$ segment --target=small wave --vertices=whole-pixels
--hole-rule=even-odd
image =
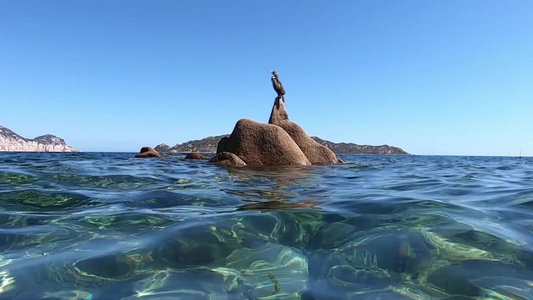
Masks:
[[[24,190],[22,191],[4,192],[0,194],[0,204],[4,209],[15,210],[42,211],[47,211],[68,210],[90,204],[92,199],[82,194],[70,192],[62,192],[35,190]]]

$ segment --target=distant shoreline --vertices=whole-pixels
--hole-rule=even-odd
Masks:
[[[398,147],[386,145],[373,146],[369,145],[361,145],[353,143],[336,143],[316,137],[310,137],[315,141],[331,149],[336,154],[352,154],[359,155],[357,154],[380,155],[411,155],[411,154]],[[191,140],[171,147],[165,144],[160,144],[153,149],[161,153],[189,153],[193,152],[208,153],[216,153],[218,143],[223,137],[227,137],[230,135],[222,135],[218,136],[210,136],[200,140]]]

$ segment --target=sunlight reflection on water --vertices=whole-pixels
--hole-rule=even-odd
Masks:
[[[159,159],[136,160],[128,153],[74,153],[70,154],[0,153],[0,299],[363,299],[533,299],[533,188],[533,160],[495,157],[343,156],[347,164],[309,167],[222,168],[205,162],[184,161],[182,154]]]

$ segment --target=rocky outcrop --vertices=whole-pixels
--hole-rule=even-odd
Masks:
[[[269,121],[269,123],[283,128],[295,142],[312,164],[332,164],[340,162],[339,160],[334,152],[327,147],[320,144],[307,135],[305,131],[297,124],[290,121],[283,101],[279,98],[277,98],[273,107]]]
[[[204,160],[209,160],[212,158],[210,157],[197,152],[192,152],[188,154],[187,154],[185,158],[184,159]]]
[[[151,147],[142,147],[139,154],[135,155],[135,158],[148,158],[157,157],[161,157],[162,155]]]
[[[79,152],[79,151],[66,144],[64,140],[56,136],[49,134],[39,136],[33,139],[27,139],[17,134],[6,127],[0,126],[0,151],[13,152]]]
[[[269,120],[269,124],[264,124],[246,119],[242,119],[238,121],[233,131],[229,137],[223,137],[219,142],[217,148],[217,156],[210,161],[219,163],[224,162],[225,165],[233,165],[233,162],[238,158],[243,161],[245,165],[253,166],[274,165],[301,165],[324,164],[333,164],[343,162],[329,148],[311,139],[299,125],[290,121],[284,104],[283,97],[278,95],[274,103]],[[220,156],[224,156],[225,160]]]
[[[244,161],[248,165],[256,166],[265,165],[311,165],[311,163],[291,137],[281,127],[270,124],[264,124],[246,119],[242,119],[237,122],[231,135],[227,138],[223,138],[219,143],[217,150],[218,153],[225,152],[229,152],[234,154]]]
[[[221,152],[211,159],[210,158],[210,162],[213,162],[221,165],[232,166],[242,167],[247,165],[245,162],[236,155],[232,153],[228,152]]]
[[[223,137],[219,142],[217,148],[217,156],[211,161],[218,162],[224,161],[225,165],[232,165],[232,160],[235,160],[235,156],[240,159],[247,165],[252,166],[275,165],[301,165],[328,164],[343,163],[328,147],[320,144],[307,135],[303,129],[297,124],[290,121],[285,106],[285,102],[278,92],[278,97],[275,99],[269,120],[269,124],[263,124],[247,119],[242,119],[238,121],[233,131],[229,137]],[[222,153],[226,159],[221,159]]]

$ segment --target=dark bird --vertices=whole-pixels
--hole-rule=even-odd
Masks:
[[[271,78],[271,79],[273,86],[274,89],[278,95],[278,98],[282,98],[284,102],[284,100],[285,90],[283,86],[278,77],[278,75],[276,71],[272,71],[271,74],[273,75]]]

